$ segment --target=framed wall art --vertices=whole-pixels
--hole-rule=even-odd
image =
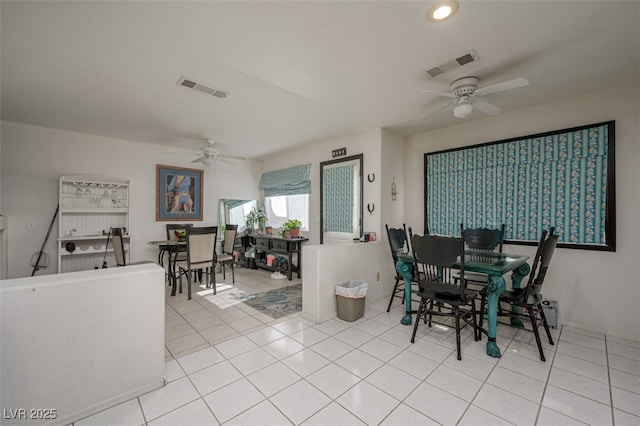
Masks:
[[[156,165],[156,221],[203,221],[203,171],[196,169],[182,168],[164,165]]]

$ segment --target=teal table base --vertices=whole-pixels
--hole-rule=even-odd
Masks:
[[[411,307],[412,303],[412,296],[411,292],[413,271],[412,270],[412,264],[401,260],[398,260],[396,264],[396,269],[399,274],[403,277],[405,284],[405,305],[406,311],[405,316],[402,317],[401,322],[402,325],[412,325],[412,311]]]
[[[521,282],[523,278],[529,274],[530,270],[530,266],[526,263],[519,267],[520,268],[515,269],[512,275],[512,288],[516,289],[520,287]],[[518,318],[512,316],[510,323],[513,327],[524,328],[524,323]],[[513,305],[512,310],[519,309]]]
[[[465,262],[465,270],[475,272],[485,273],[489,275],[487,283],[487,333],[488,337],[487,350],[487,355],[494,357],[501,357],[501,353],[496,341],[497,320],[499,297],[507,285],[502,275],[512,270],[512,288],[519,288],[523,278],[529,274],[531,268],[526,262],[528,256],[515,255],[495,254],[499,261],[487,264],[476,262]],[[412,325],[412,316],[411,306],[412,302],[411,287],[413,275],[413,256],[409,254],[400,254],[396,266],[397,272],[403,277],[405,284],[405,299],[406,313],[401,320],[402,325]],[[515,318],[511,323],[516,326],[523,327],[522,322]]]
[[[501,357],[501,352],[496,342],[497,326],[497,317],[499,297],[506,287],[505,281],[502,275],[489,275],[487,283],[487,321],[488,327],[487,334],[488,338],[487,347],[487,355],[494,357]],[[530,266],[525,263],[512,271],[512,288],[519,288],[521,281],[530,272]],[[511,324],[517,326],[524,327],[521,321],[512,319]],[[520,325],[516,324],[520,321]]]

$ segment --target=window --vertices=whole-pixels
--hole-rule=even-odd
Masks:
[[[456,229],[461,222],[467,227],[506,225],[505,238],[510,243],[535,245],[541,230],[554,226],[560,237],[558,247],[615,251],[615,129],[612,121],[468,147],[425,154],[425,229],[441,235],[456,235]]]
[[[308,231],[309,227],[309,194],[299,194],[297,195],[286,195],[269,197],[265,197],[265,208],[268,219],[268,225],[274,228],[279,228],[289,219],[299,219],[302,223],[301,230]]]
[[[285,169],[267,172],[262,175],[258,187],[264,191],[265,201],[265,208],[268,219],[268,225],[274,228],[280,228],[288,219],[299,219],[302,223],[301,229],[308,232],[309,226],[309,208],[310,176],[311,164],[296,166]]]

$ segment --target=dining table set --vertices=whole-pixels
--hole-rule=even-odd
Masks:
[[[469,250],[465,252],[464,272],[473,272],[487,275],[486,289],[487,293],[487,328],[486,332],[488,339],[486,350],[487,354],[492,357],[501,357],[501,353],[496,341],[497,319],[499,297],[506,287],[505,274],[511,273],[511,282],[512,288],[519,288],[523,278],[529,274],[531,269],[527,262],[529,256],[517,254],[503,253],[490,253]],[[405,281],[405,301],[412,301],[412,289],[411,284],[414,277],[414,267],[416,259],[413,253],[398,253],[397,258],[396,269]],[[401,320],[402,325],[411,325],[413,320],[411,303],[405,303],[406,311]]]

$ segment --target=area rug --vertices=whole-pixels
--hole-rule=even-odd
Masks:
[[[247,296],[243,302],[264,314],[276,319],[293,314],[302,310],[302,294],[301,289],[302,283]]]

